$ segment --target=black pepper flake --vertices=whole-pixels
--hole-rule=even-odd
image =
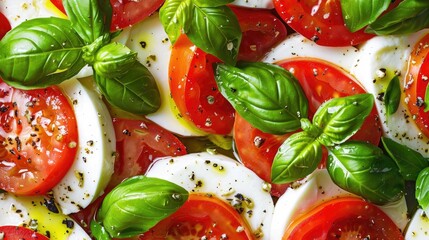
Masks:
[[[142,48],[145,49],[147,45],[148,44],[144,41],[141,41],[139,42]]]
[[[46,231],[45,236],[49,238],[51,237],[50,231]]]
[[[54,213],[59,213],[59,211],[57,207],[53,198],[49,198],[51,199],[46,199],[44,200],[44,204],[47,208],[50,211]]]
[[[385,101],[383,100],[384,98],[385,93],[383,92],[381,93],[379,93],[376,98],[377,98],[377,100],[381,101]]]
[[[67,228],[72,229],[73,229],[74,225],[74,222],[73,221],[69,219],[66,219],[61,222],[66,225]]]
[[[421,97],[417,97],[416,102],[416,106],[419,107],[423,107],[425,103],[424,102],[423,98]]]

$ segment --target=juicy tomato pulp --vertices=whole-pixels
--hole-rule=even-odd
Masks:
[[[317,1],[311,0],[303,0],[299,1],[295,0],[273,0],[276,10],[286,23],[297,32],[320,45],[331,46],[347,46],[356,45],[365,41],[373,37],[374,35],[364,33],[362,29],[353,33],[349,31],[345,25],[342,14],[340,0],[321,0]]]
[[[284,240],[291,239],[309,240],[316,239],[325,239],[329,240],[340,239],[380,239],[399,240],[403,239],[401,232],[392,220],[382,211],[374,205],[358,198],[339,198],[324,203],[311,210],[307,213],[296,218],[288,227],[283,237]]]
[[[78,129],[73,109],[68,100],[57,87],[27,91],[15,89],[0,81],[0,143],[0,155],[1,159],[0,166],[0,188],[20,195],[44,194],[57,184],[67,172],[75,159],[78,143]]]
[[[189,198],[181,208],[169,217],[161,221],[154,227],[140,237],[141,240],[148,239],[154,240],[173,239],[204,239],[229,239],[239,240],[242,239],[254,239],[247,224],[242,218],[239,213],[228,204],[212,196],[196,194],[190,194]]]
[[[413,117],[414,121],[425,136],[429,137],[429,111],[424,110],[427,108],[429,103],[425,102],[426,90],[428,88],[429,66],[429,59],[428,55],[429,51],[429,34],[421,39],[414,47],[409,60],[409,64],[405,80],[407,84],[405,88],[405,93],[408,100],[407,102],[408,108]]]
[[[0,226],[0,236],[2,236],[1,240],[15,240],[19,239],[28,240],[46,240],[50,239],[30,229],[24,227],[16,226]]]
[[[149,16],[153,13],[163,4],[164,0],[143,0],[139,1],[131,0],[110,0],[111,5],[113,9],[113,13],[111,26],[111,30],[114,31],[128,27],[144,19]],[[51,0],[52,3],[60,10],[65,13],[65,10],[61,0]]]
[[[7,18],[0,12],[0,41],[6,33],[11,30],[11,26]]]

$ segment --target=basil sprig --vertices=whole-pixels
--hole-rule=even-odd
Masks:
[[[343,17],[347,27],[348,27],[351,32],[357,31],[361,29],[375,21],[388,7],[392,0],[341,0],[340,2],[342,10]]]
[[[405,185],[403,178],[399,175],[399,170],[394,161],[383,153],[381,149],[369,143],[353,141],[349,141],[335,147],[329,148],[329,153],[327,167],[329,173],[333,181],[340,187],[363,197],[368,200],[376,204],[384,204],[398,200],[403,196]]]
[[[265,132],[275,134],[282,134],[300,129],[300,118],[307,118],[308,110],[308,102],[302,89],[299,83],[291,73],[276,65],[261,62],[249,63],[239,62],[236,67],[223,64],[216,65],[215,79],[221,92],[241,116],[257,128]]]
[[[217,0],[213,1],[195,0],[166,0],[164,4],[160,9],[160,20],[171,42],[175,43],[182,31],[183,31],[194,44],[205,52],[213,55],[230,65],[235,65],[237,58],[242,35],[238,21],[232,10],[225,5],[234,1],[232,0]]]
[[[415,196],[419,204],[423,209],[425,212],[429,212],[429,167],[428,167],[426,168],[425,168],[420,172],[416,181],[416,187]]]
[[[70,20],[55,18],[39,18],[26,21],[10,31],[0,42],[0,75],[6,83],[14,87],[26,89],[41,88],[60,83],[76,75],[87,64],[93,67],[96,82],[108,101],[113,105],[135,114],[147,114],[156,111],[160,105],[160,95],[156,84],[153,78],[145,67],[137,61],[136,54],[120,43],[111,43],[112,39],[118,33],[110,33],[110,24],[112,16],[112,8],[109,0],[64,0],[63,3]]]
[[[180,186],[165,180],[143,176],[135,176],[124,181],[112,190],[105,198],[97,214],[96,221],[91,222],[91,229],[94,236],[98,239],[123,238],[132,237],[138,235],[147,231],[154,226],[160,221],[166,218],[178,210],[185,202],[188,198],[189,194],[185,189]]]

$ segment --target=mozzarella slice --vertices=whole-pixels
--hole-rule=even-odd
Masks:
[[[287,228],[296,217],[306,213],[309,210],[323,203],[340,197],[356,196],[338,187],[331,179],[326,169],[321,169],[315,171],[303,180],[296,183],[290,188],[279,199],[276,204],[271,231],[271,240],[278,240],[282,239],[284,233]],[[400,229],[404,229],[408,221],[407,214],[407,208],[405,198],[401,198],[398,202],[382,206],[379,206],[397,225]]]
[[[91,240],[90,236],[72,219],[65,215],[48,210],[47,206],[45,204],[47,200],[40,196],[38,197],[17,197],[8,193],[0,193],[0,226],[10,225],[11,226],[25,226],[37,231],[43,235],[49,234],[50,239],[86,240]]]
[[[429,219],[425,212],[421,209],[418,209],[415,213],[411,220],[411,221],[405,233],[405,240],[424,240],[429,239]]]
[[[206,134],[192,126],[179,116],[177,108],[172,100],[169,85],[168,68],[170,60],[171,50],[171,44],[167,36],[159,19],[159,15],[156,13],[143,21],[135,25],[131,28],[130,37],[126,44],[130,49],[138,53],[138,58],[141,63],[145,65],[155,78],[161,94],[161,107],[157,112],[147,115],[148,118],[169,131],[184,136],[201,136]]]
[[[405,94],[402,94],[400,104],[398,110],[387,118],[385,111],[385,106],[384,102],[379,96],[386,91],[388,84],[395,74],[399,75],[402,89],[405,85],[404,80],[410,54],[414,45],[420,38],[429,33],[429,30],[424,30],[411,35],[397,36],[383,36],[375,37],[363,44],[360,48],[358,58],[352,72],[368,92],[374,95],[376,105],[385,136],[393,139],[409,147],[418,151],[426,157],[429,157],[428,146],[429,138],[423,135],[417,126],[412,120],[412,117],[408,110]]]
[[[235,0],[230,4],[244,7],[259,8],[273,9],[274,7],[274,5],[272,0]]]
[[[177,184],[192,192],[210,193],[231,204],[236,204],[241,196],[250,200],[251,204],[247,206],[245,211],[241,215],[246,219],[255,235],[261,236],[261,239],[270,239],[270,229],[272,216],[274,208],[273,202],[269,192],[263,187],[267,184],[253,172],[238,162],[232,159],[222,155],[203,152],[177,157],[170,157],[157,159],[146,174],[149,177],[154,177],[167,180]],[[247,214],[247,210],[252,210],[251,214]]]
[[[106,187],[113,172],[116,146],[116,140],[111,118],[107,109],[100,97],[94,92],[94,88],[92,79],[86,79],[87,86],[75,79],[71,79],[62,83],[60,86],[65,94],[69,97],[74,110],[78,126],[79,140],[77,156],[72,166],[66,175],[58,185],[53,188],[53,196],[64,214],[76,212],[86,207],[96,198],[102,194],[105,187]]]

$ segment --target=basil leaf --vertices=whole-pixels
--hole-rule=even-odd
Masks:
[[[382,142],[385,149],[388,154],[396,163],[402,176],[405,180],[414,181],[416,180],[418,175],[421,170],[429,166],[429,163],[427,159],[423,157],[420,153],[406,146],[396,142],[389,138],[382,137]]]
[[[191,41],[194,44],[205,52],[215,56],[227,64],[231,65],[235,65],[237,59],[239,47],[241,42],[242,34],[237,18],[231,9],[227,6],[213,7],[199,7],[195,6],[191,24],[188,29],[184,31]]]
[[[97,215],[97,221],[102,224],[111,237],[122,238],[135,236],[145,232],[155,225],[160,221],[169,216],[179,209],[185,202],[188,198],[188,192],[180,186],[162,179],[146,177],[147,176],[136,176],[123,181],[108,194],[103,201]]]
[[[369,25],[365,32],[369,33],[373,33],[378,35],[401,34],[413,33],[424,28],[429,26],[429,1],[423,0],[403,0],[397,7],[380,17],[376,21]]]
[[[25,89],[36,88],[41,88],[60,83],[74,76],[86,65],[82,57],[82,48],[85,44],[72,27],[70,21],[58,18],[36,18],[24,22],[9,32],[0,42],[0,76],[10,85],[16,87]]]
[[[111,237],[105,228],[99,223],[93,220],[90,223],[90,228],[92,236],[97,240],[108,240],[112,239]]]
[[[391,0],[341,0],[340,2],[344,21],[347,27],[351,32],[355,32],[363,28],[374,21],[390,6]]]
[[[87,45],[93,42],[99,37],[106,33],[109,33],[110,29],[112,14],[112,8],[109,0],[63,0],[63,4],[66,11],[68,17],[72,23],[72,25],[76,31],[85,42]]]
[[[419,173],[419,174],[416,181],[416,187],[415,196],[419,204],[423,209],[425,212],[429,212],[429,167],[424,169]]]
[[[328,157],[327,168],[332,180],[340,187],[352,193],[359,195],[376,204],[384,204],[398,200],[402,197],[405,185],[403,178],[400,175],[398,168],[393,160],[383,154],[381,149],[371,144],[365,142],[349,141],[340,145],[330,148]]]
[[[122,44],[115,42],[109,44],[102,47],[97,53],[95,57],[95,62],[93,66],[96,73],[102,77],[111,78],[118,77],[129,70],[133,66],[137,60],[137,53],[132,51],[127,47]]]
[[[234,2],[234,0],[209,0],[211,1],[203,0],[191,0],[195,3],[194,4],[200,7],[216,7],[221,6]]]
[[[370,94],[359,94],[340,98],[334,98],[322,104],[316,112],[313,118],[313,124],[323,130],[318,139],[324,146],[333,146],[342,143],[348,139],[358,131],[366,118],[372,110],[374,102],[374,97]]]
[[[297,180],[306,176],[315,170],[319,164],[322,158],[322,145],[306,132],[300,132],[292,135],[281,145],[274,159],[271,174],[271,179],[273,183],[281,184],[282,183],[288,183]]]
[[[426,86],[426,87],[424,99],[424,112],[428,112],[429,110],[429,85]]]
[[[389,83],[384,96],[384,101],[386,109],[386,115],[389,116],[393,114],[397,111],[400,102],[401,92],[400,84],[398,76],[394,76]]]
[[[155,80],[147,68],[137,61],[127,72],[117,77],[105,77],[95,74],[95,80],[102,93],[111,104],[126,111],[137,114],[144,114],[144,115],[155,112],[160,106],[160,95]]]
[[[281,67],[271,64],[259,62],[251,63],[245,63],[241,62],[235,67],[223,64],[217,65],[215,79],[223,96],[229,101],[240,115],[255,127],[265,132],[275,134],[281,134],[294,131],[300,128],[300,118],[306,118],[308,110],[308,103],[304,93],[300,85],[293,75]]]
[[[182,27],[184,32],[186,32],[191,24],[194,13],[194,6],[192,0],[166,0],[162,7],[161,7],[159,11],[160,15],[160,20],[164,28],[164,29],[168,36],[171,43],[174,44],[177,40],[181,33]]]

